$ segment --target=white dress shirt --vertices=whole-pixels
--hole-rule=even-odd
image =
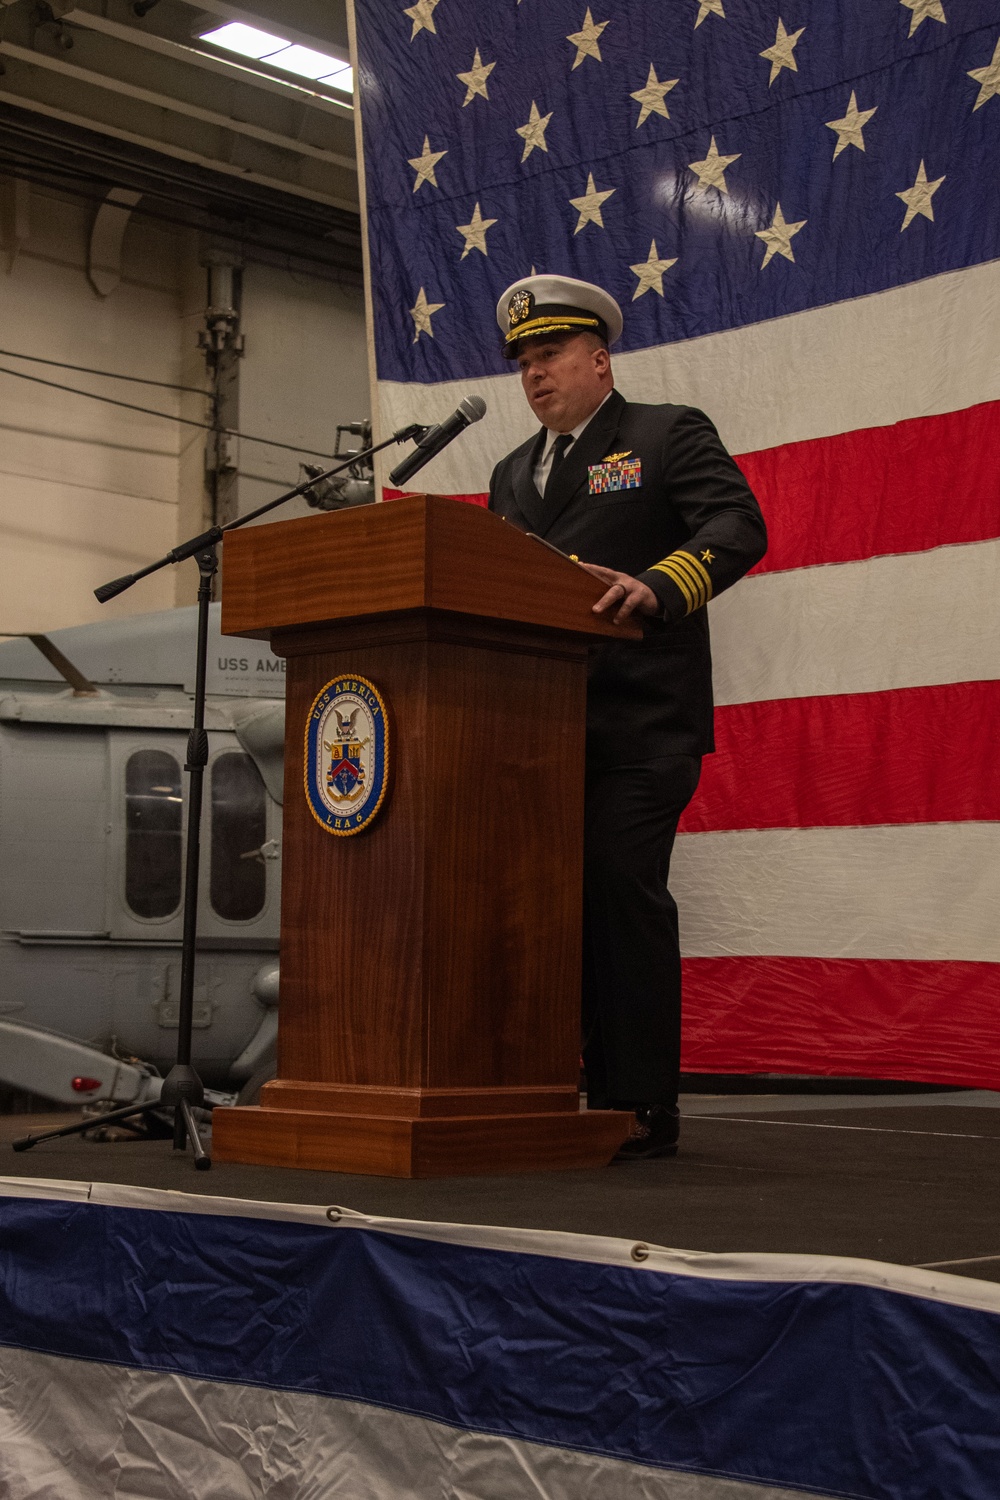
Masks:
[[[539,494],[544,495],[545,488],[552,466],[554,445],[560,434],[549,428],[540,459],[536,463],[533,476],[534,482]],[[582,422],[571,431],[570,435],[573,441],[566,447],[566,457],[570,453],[576,441],[601,409],[613,392],[609,391],[598,407]]]

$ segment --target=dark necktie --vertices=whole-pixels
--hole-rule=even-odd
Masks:
[[[545,494],[551,486],[565,459],[567,450],[574,441],[572,433],[558,434],[553,446],[552,457],[548,478],[546,482]]]

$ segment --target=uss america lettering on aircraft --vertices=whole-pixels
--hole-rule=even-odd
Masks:
[[[252,665],[248,657],[227,657],[219,654],[216,659],[217,669],[220,674],[240,674],[244,676],[250,673],[284,674],[286,665],[284,659],[271,656],[257,657]]]

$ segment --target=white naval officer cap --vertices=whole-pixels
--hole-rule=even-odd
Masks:
[[[502,352],[506,358],[515,358],[521,338],[542,336],[555,333],[588,331],[598,333],[609,345],[621,337],[624,319],[617,302],[599,286],[572,278],[547,275],[533,275],[521,279],[510,285],[499,299],[496,311],[497,321],[504,338]]]

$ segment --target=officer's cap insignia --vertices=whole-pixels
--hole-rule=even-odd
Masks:
[[[390,740],[385,701],[368,678],[345,675],[328,682],[312,702],[306,722],[304,783],[307,801],[312,815],[324,830],[338,836],[358,834],[369,826],[385,802],[389,784]]]
[[[533,295],[529,291],[521,289],[512,296],[508,304],[508,313],[510,324],[512,328],[530,318],[534,301]]]

